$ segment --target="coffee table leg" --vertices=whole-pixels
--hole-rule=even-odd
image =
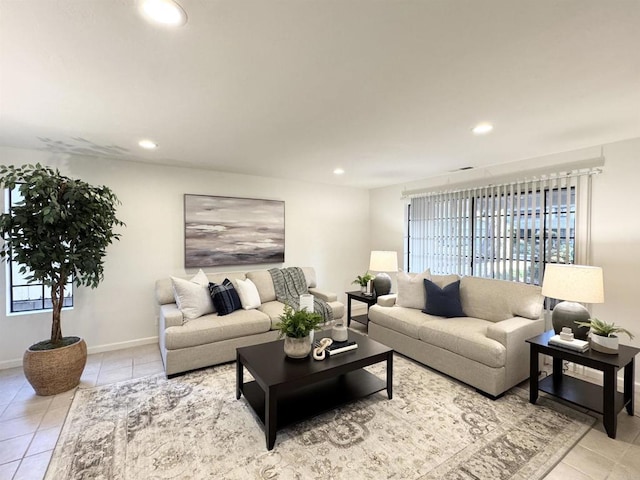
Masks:
[[[240,360],[239,355],[237,355],[236,362],[236,399],[240,399],[243,383],[243,366]]]
[[[632,358],[630,362],[624,367],[624,400],[626,404],[626,410],[629,415],[634,415],[634,358]]]
[[[529,384],[530,392],[530,403],[535,404],[537,400],[538,396],[538,351],[536,347],[532,344],[530,344],[530,386]]]
[[[387,359],[387,387],[386,387],[388,395],[388,399],[392,399],[393,395],[393,352],[389,352]]]
[[[347,303],[347,327],[349,327],[351,322],[351,298],[352,297],[348,296]]]
[[[272,389],[268,389],[265,393],[265,429],[266,445],[268,450],[272,450],[275,444],[277,425],[277,396]]]
[[[604,369],[603,394],[603,422],[607,433],[610,438],[615,438],[617,426],[617,413],[615,409],[615,398],[617,389],[616,384],[617,378],[615,367],[612,367]]]

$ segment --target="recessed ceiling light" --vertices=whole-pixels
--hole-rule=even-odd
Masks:
[[[186,24],[187,18],[186,13],[178,3],[173,0],[143,0],[140,8],[143,15],[148,19],[154,22],[169,26],[181,26]]]
[[[345,173],[344,169],[340,168],[337,168],[332,172],[336,175],[341,175]]]
[[[484,122],[477,125],[472,129],[472,132],[477,135],[483,135],[488,133],[492,131],[493,129],[493,125],[489,123]]]
[[[154,142],[150,140],[146,139],[139,141],[139,146],[145,149],[151,150],[156,149],[158,145]]]

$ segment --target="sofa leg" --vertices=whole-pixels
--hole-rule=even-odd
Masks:
[[[490,394],[481,390],[476,388],[476,392],[494,401],[500,398],[504,395],[504,392],[496,396]]]

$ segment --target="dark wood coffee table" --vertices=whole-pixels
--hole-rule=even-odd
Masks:
[[[322,361],[316,361],[310,356],[302,360],[288,359],[284,353],[282,340],[245,347],[237,348],[236,394],[237,400],[243,394],[264,427],[267,449],[271,450],[275,443],[276,431],[287,425],[307,419],[346,403],[386,389],[388,398],[392,399],[393,350],[356,332],[349,331],[349,339],[358,342],[358,349],[329,357]],[[387,361],[385,381],[362,368],[382,361]],[[242,380],[245,367],[256,380],[246,383]],[[328,336],[330,332],[316,333],[317,337]]]

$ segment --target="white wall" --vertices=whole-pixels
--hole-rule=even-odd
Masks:
[[[605,303],[591,306],[593,315],[626,328],[637,336],[633,341],[622,335],[621,343],[640,347],[640,318],[639,314],[640,276],[640,222],[637,210],[640,205],[640,137],[602,146],[606,161],[603,173],[595,176],[593,181],[592,246],[592,264],[603,267],[605,283]],[[436,178],[371,190],[370,199],[372,245],[382,244],[390,250],[397,250],[401,256],[404,252],[404,212],[405,204],[401,197],[403,191],[423,188],[440,187],[446,188],[448,184],[469,182],[484,178],[489,184],[494,176],[506,175],[556,164],[568,163],[600,156],[601,146],[521,161],[488,169],[466,171]],[[640,382],[640,369],[636,369],[636,383]]]
[[[184,193],[285,200],[285,264],[210,268],[205,271],[247,270],[286,266],[312,266],[316,268],[319,287],[338,293],[344,302],[344,292],[352,289],[351,282],[356,275],[366,270],[369,251],[369,196],[366,190],[225,173],[207,170],[156,166],[131,162],[65,155],[0,147],[0,162],[4,164],[41,163],[57,167],[65,174],[98,185],[106,185],[114,191],[122,203],[117,216],[128,225],[120,230],[122,239],[110,247],[105,262],[105,279],[97,289],[80,288],[75,290],[75,306],[72,310],[63,312],[62,335],[75,335],[84,337],[91,352],[149,342],[157,336],[154,283],[159,278],[171,275],[184,275],[183,197]],[[20,365],[23,352],[30,345],[50,336],[50,313],[6,316],[5,277],[2,273],[0,281],[0,368]]]

